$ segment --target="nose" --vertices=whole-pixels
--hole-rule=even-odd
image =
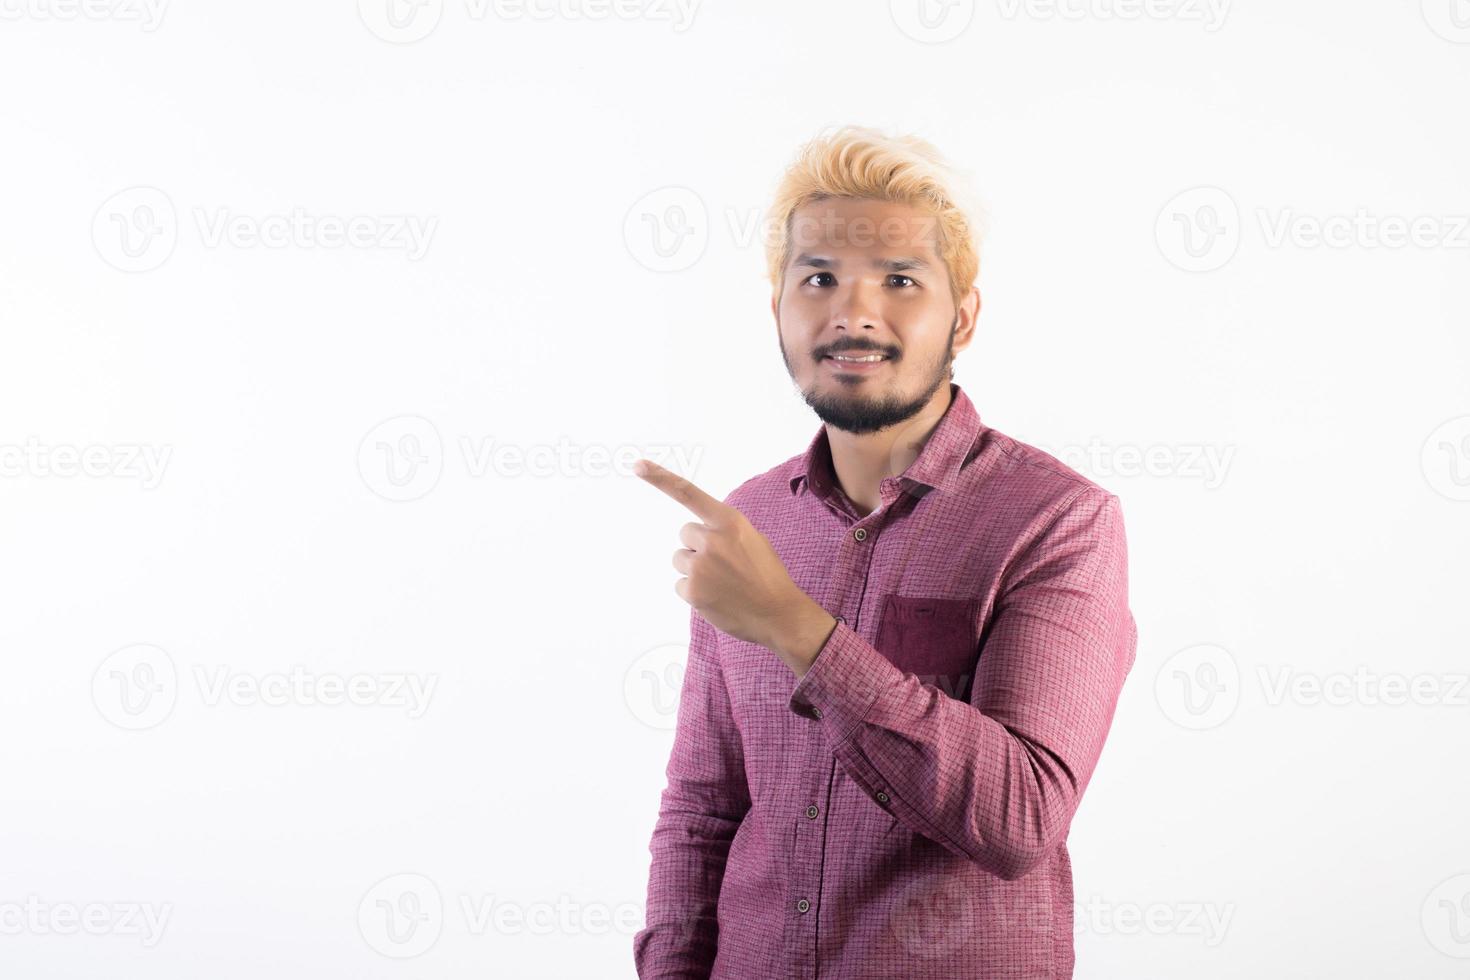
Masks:
[[[870,286],[860,278],[842,284],[835,292],[832,325],[835,329],[854,333],[875,329],[880,321],[878,298],[881,294],[881,286]]]

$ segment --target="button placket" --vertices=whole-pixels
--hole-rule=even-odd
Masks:
[[[794,903],[795,913],[788,922],[792,938],[798,937],[796,959],[793,965],[797,975],[809,978],[815,976],[817,914],[808,919],[802,917],[815,910],[811,894],[820,894],[824,870],[829,856],[829,842],[826,831],[827,822],[821,806],[810,802],[799,811],[805,814],[807,823],[796,818],[794,862],[788,881],[787,902],[794,892],[798,897]],[[868,584],[868,573],[874,558],[878,528],[883,518],[880,509],[866,516],[869,526],[848,526],[846,535],[836,539],[830,577],[822,604],[827,610],[842,609],[853,614],[854,620],[861,615]],[[841,765],[835,755],[829,755],[828,797],[831,793],[831,782]],[[819,721],[823,714],[814,704],[799,712]],[[832,613],[836,622],[857,630],[847,615]],[[809,800],[823,798],[818,788],[811,786]]]
[[[872,548],[863,548],[853,542],[866,542],[869,533],[863,528],[856,528],[851,530],[846,538],[840,539],[832,564],[832,572],[823,606],[828,609],[852,609],[849,590],[856,586],[861,587],[866,578],[866,566],[871,560]],[[845,616],[837,615],[836,619],[844,624],[849,622]],[[859,594],[858,599],[859,607],[862,598]]]
[[[795,849],[787,881],[787,890],[782,900],[791,911],[787,921],[788,936],[793,944],[792,975],[810,979],[816,976],[817,933],[819,914],[815,907],[820,897],[828,851],[826,811],[840,764],[835,756],[823,750],[820,763],[813,759],[813,769],[797,792],[809,802],[798,807],[799,813],[793,826]],[[819,764],[823,773],[819,776],[816,770]]]

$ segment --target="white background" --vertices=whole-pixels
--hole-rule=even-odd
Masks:
[[[1024,2],[884,3],[631,2],[631,17],[574,6],[489,7],[433,0],[395,27],[384,2],[98,5],[0,1],[0,464],[0,973],[7,977],[630,977],[688,621],[669,560],[686,514],[628,471],[637,454],[664,461],[718,496],[803,449],[819,424],[792,389],[775,345],[758,226],[778,175],[798,145],[827,125],[852,122],[926,136],[971,177],[989,212],[979,334],[955,375],[990,426],[1055,453],[1123,497],[1140,646],[1105,753],[1073,826],[1079,977],[1462,976],[1470,966],[1465,560],[1470,540],[1470,127],[1470,6],[1461,0],[1383,3]],[[387,933],[385,910],[420,898],[418,929]],[[355,217],[358,244],[331,244],[314,233]],[[409,675],[431,686],[417,703],[394,686]],[[354,682],[363,703],[319,703]]]

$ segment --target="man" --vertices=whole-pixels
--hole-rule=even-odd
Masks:
[[[784,233],[768,247],[778,341],[792,381],[824,424],[803,453],[744,483],[722,501],[646,460],[637,474],[679,501],[698,519],[681,528],[675,591],[691,604],[691,640],[668,776],[652,841],[646,927],[634,939],[640,978],[1071,978],[1074,964],[1071,866],[1065,842],[1070,822],[1097,763],[1137,641],[1127,596],[1125,535],[1118,498],[1050,456],[986,426],[951,374],[954,355],[970,346],[980,305],[975,245],[951,176],[929,143],[848,127],[810,143],[784,178],[776,202]]]

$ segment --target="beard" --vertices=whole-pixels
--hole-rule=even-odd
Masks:
[[[919,392],[911,396],[896,393],[872,394],[867,389],[875,386],[871,381],[855,381],[851,386],[840,380],[832,381],[826,390],[819,390],[824,382],[814,382],[810,388],[801,392],[804,401],[824,423],[842,431],[858,435],[876,432],[905,421],[917,415],[930,401],[940,386],[952,381],[953,340],[959,320],[955,317],[945,347],[933,361],[918,373],[924,380]],[[795,381],[795,374],[783,342],[781,352],[789,374]],[[897,372],[901,367],[901,358],[892,358],[889,363]]]

